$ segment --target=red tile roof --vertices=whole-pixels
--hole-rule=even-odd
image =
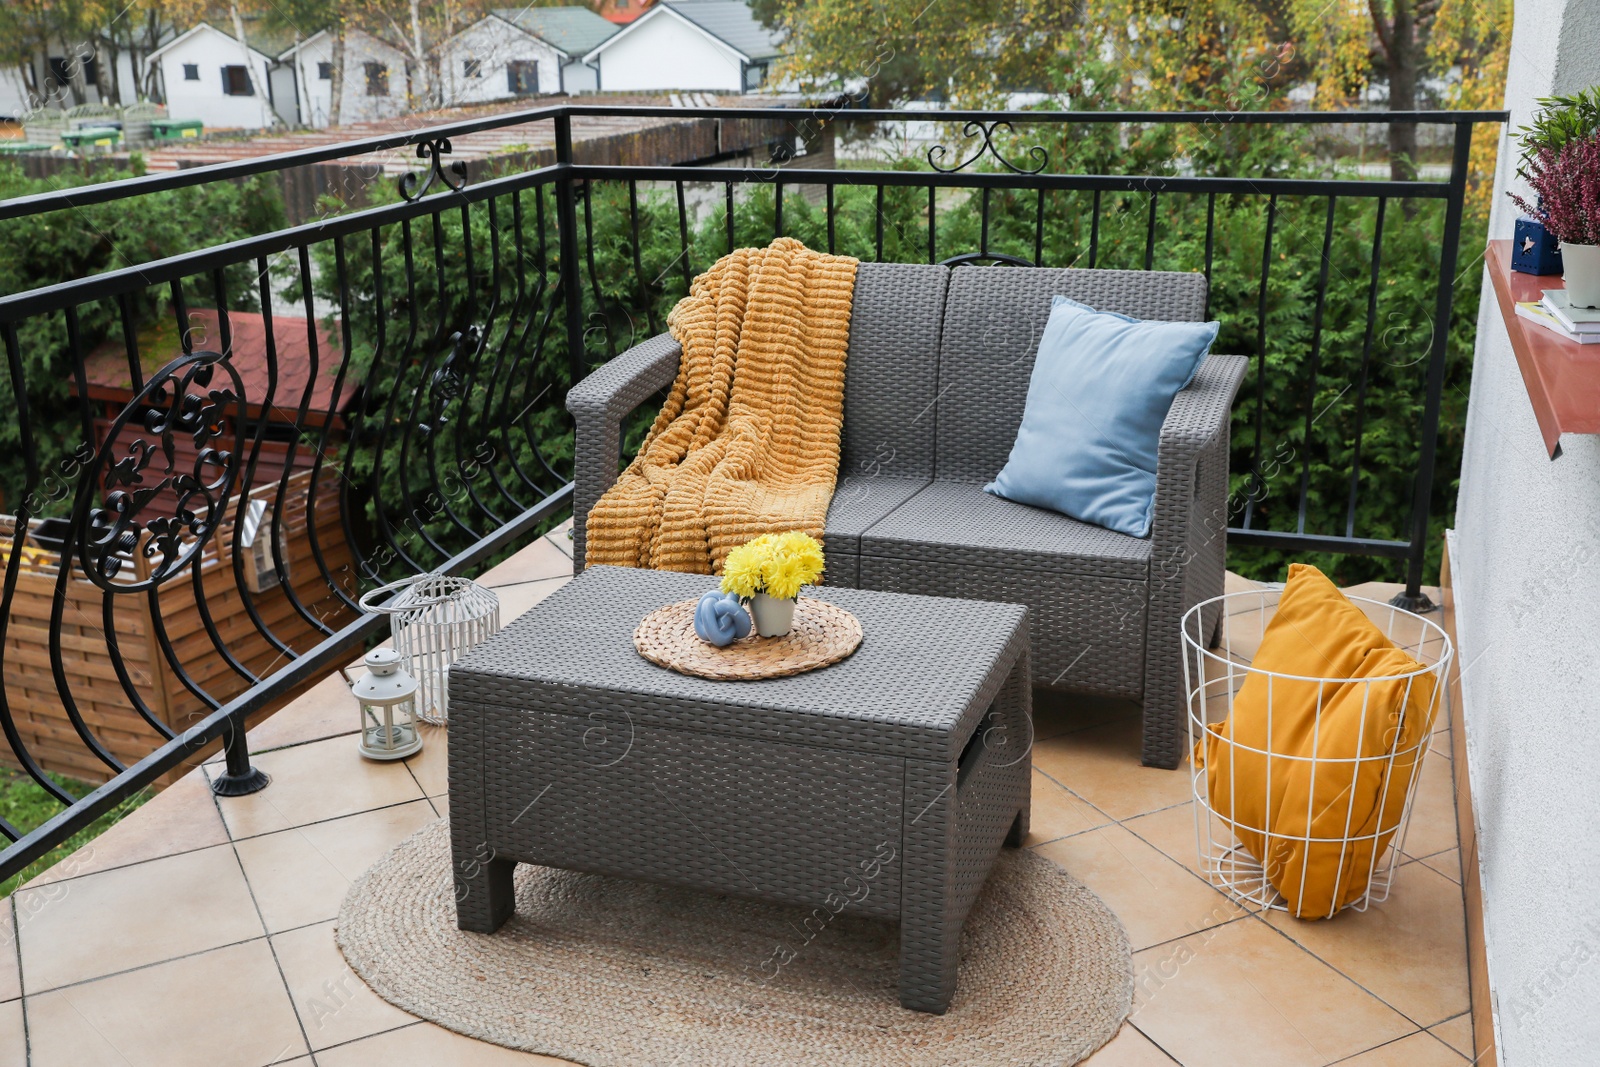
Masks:
[[[306,318],[274,316],[271,323],[279,378],[268,420],[292,424],[311,373],[310,332]],[[241,378],[251,414],[258,414],[269,387],[265,319],[261,313],[229,312],[232,344],[231,364]],[[118,336],[97,347],[84,359],[90,398],[124,404],[134,396],[125,349]],[[332,330],[318,322],[315,333],[317,341],[317,373],[308,408],[310,422],[317,425],[334,406],[333,388],[342,356],[337,344],[337,322]],[[216,311],[203,309],[190,312],[190,337],[193,348],[219,350],[222,342]],[[173,352],[141,350],[141,365],[145,378],[174,357]],[[357,383],[348,374],[337,399],[338,411],[350,404]]]
[[[598,12],[601,16],[614,23],[621,24],[628,24],[640,17],[653,4],[653,0],[605,0]]]

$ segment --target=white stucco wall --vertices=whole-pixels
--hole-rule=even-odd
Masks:
[[[607,92],[622,91],[698,90],[742,93],[742,62],[739,55],[663,8],[660,13],[643,16],[636,24],[613,38],[597,57],[600,73],[600,89]]]
[[[1600,1064],[1600,788],[1600,474],[1600,437],[1567,435],[1560,459],[1548,458],[1488,280],[1480,315],[1452,559],[1457,609],[1469,767],[1478,832],[1486,946],[1502,1067]],[[1536,98],[1600,84],[1600,3],[1595,0],[1517,0],[1507,94],[1511,131],[1528,121]],[[1508,138],[1502,147],[1491,237],[1509,238],[1516,212],[1503,193],[1515,169],[1515,144]]]
[[[559,92],[561,55],[549,45],[503,20],[489,16],[447,41],[440,53],[440,77],[444,107],[512,99],[506,66],[513,61],[537,61],[538,93]],[[467,60],[476,60],[480,77],[466,78]]]
[[[345,124],[406,114],[409,109],[406,78],[407,56],[399,49],[358,29],[346,33],[344,62],[345,74],[341,96],[340,123]],[[300,122],[308,127],[325,128],[330,121],[333,80],[319,77],[319,64],[333,62],[334,42],[330,34],[322,33],[308,41],[289,58],[295,69],[300,99]],[[370,61],[385,63],[390,70],[388,96],[368,95],[364,64]]]
[[[252,50],[250,55],[254,96],[230,96],[223,92],[222,68],[226,65],[245,65],[244,51],[234,38],[207,26],[178,41],[154,59],[160,64],[162,84],[169,116],[176,119],[201,119],[208,129],[233,128],[257,129],[271,124],[271,107],[267,97],[269,58]],[[185,81],[183,66],[186,62],[198,65],[199,81]]]

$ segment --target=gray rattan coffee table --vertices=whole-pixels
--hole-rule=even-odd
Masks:
[[[513,911],[512,871],[522,862],[679,885],[814,908],[819,922],[843,911],[900,921],[900,1000],[906,1008],[943,1013],[955,990],[959,931],[1002,843],[1018,847],[1027,831],[1030,790],[1031,696],[1025,607],[827,587],[808,592],[847,608],[861,620],[865,640],[852,658],[806,675],[752,682],[711,681],[684,676],[644,661],[632,645],[632,632],[646,612],[711,588],[709,577],[596,566],[591,568],[457,663],[450,672],[450,813],[459,927],[492,933]],[[775,978],[792,949],[781,946],[751,969],[757,980]]]

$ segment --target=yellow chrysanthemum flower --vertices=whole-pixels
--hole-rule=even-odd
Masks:
[[[822,547],[818,541],[802,531],[791,531],[777,536],[774,547],[775,556],[792,560],[800,577],[801,584],[813,583],[822,573],[825,563]]]
[[[724,592],[748,598],[761,591],[780,600],[797,596],[802,586],[817,581],[824,568],[825,562],[821,544],[800,530],[776,535],[763,535],[731,550],[724,560],[721,587]]]
[[[724,592],[747,598],[762,590],[765,584],[765,574],[771,550],[771,537],[763,536],[731,550],[724,561],[721,587]]]

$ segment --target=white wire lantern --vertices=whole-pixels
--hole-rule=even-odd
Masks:
[[[1251,666],[1251,660],[1278,606],[1281,588],[1269,587],[1214,597],[1187,611],[1181,623],[1197,848],[1204,877],[1237,902],[1307,918],[1327,918],[1347,907],[1360,912],[1389,896],[1438,709],[1444,704],[1452,643],[1442,628],[1424,617],[1386,603],[1359,597],[1347,598],[1420,667],[1405,674],[1352,678],[1322,678],[1281,674]],[[1220,724],[1231,718],[1239,691],[1252,677],[1266,704],[1264,738],[1246,731],[1264,746],[1242,742]],[[1333,732],[1319,739],[1324,716],[1344,689],[1343,709],[1358,708],[1362,716],[1352,755],[1331,756]],[[1307,736],[1295,738],[1292,706],[1314,692],[1316,713]],[[1368,710],[1388,715],[1382,738],[1367,737]],[[1212,773],[1226,783],[1226,796],[1212,797]],[[1308,894],[1308,873],[1315,868],[1323,884]],[[1213,619],[1221,629],[1217,647],[1208,647]],[[1376,796],[1357,785],[1381,782]],[[1305,793],[1305,809],[1285,799]],[[1206,759],[1193,758],[1198,743],[1207,749]],[[1252,795],[1258,771],[1264,795]],[[1330,888],[1325,879],[1330,869],[1336,872]],[[1396,709],[1393,694],[1405,694]],[[1405,723],[1406,715],[1426,721]]]
[[[363,610],[390,615],[394,648],[407,658],[418,682],[417,715],[421,720],[441,726],[448,721],[447,675],[450,664],[500,630],[499,601],[494,592],[465,578],[435,574],[425,574],[386,585],[365,594],[359,603]],[[396,595],[380,605],[373,602],[391,591]]]

